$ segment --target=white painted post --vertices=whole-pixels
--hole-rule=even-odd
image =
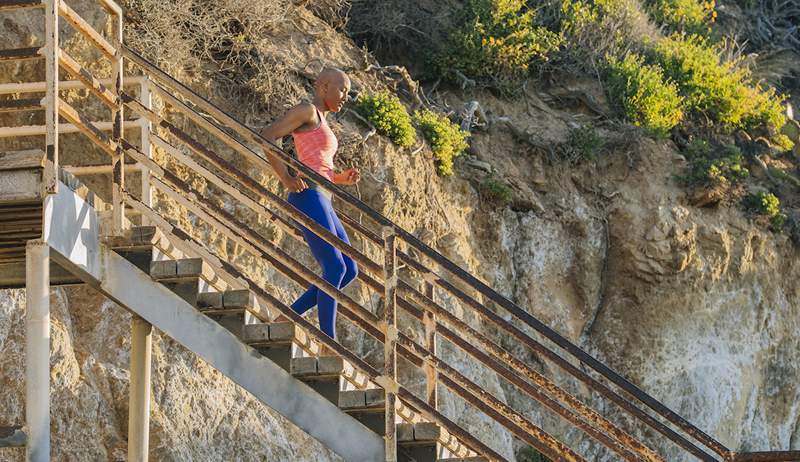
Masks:
[[[46,159],[52,168],[52,174],[48,174],[44,180],[45,190],[49,195],[57,192],[58,184],[59,149],[58,135],[59,115],[59,92],[59,59],[58,55],[60,51],[59,44],[59,0],[45,0],[45,63],[46,85],[45,94]]]
[[[149,422],[152,330],[151,324],[138,316],[134,315],[131,321],[131,351],[129,407],[128,444],[128,462],[147,462],[149,446]]]
[[[150,170],[142,165],[141,174],[141,202],[151,208],[152,206],[152,193],[150,179]],[[152,127],[151,122],[145,119],[141,126],[141,144],[142,152],[148,159],[152,159],[152,146],[150,138]],[[149,78],[145,76],[140,86],[140,101],[147,109],[152,109],[152,96]],[[142,215],[142,225],[148,225],[150,220],[146,215]]]
[[[113,127],[112,138],[116,145],[116,151],[112,159],[112,226],[114,235],[121,235],[124,225],[125,210],[124,195],[123,196],[125,182],[124,167],[124,152],[122,148],[123,128],[123,103],[121,97],[123,90],[123,75],[124,71],[122,53],[123,34],[122,23],[122,14],[115,14],[115,42],[116,54],[113,64],[113,78],[115,85],[115,94],[117,98],[117,106],[112,112]]]
[[[41,240],[30,240],[26,246],[26,336],[25,353],[26,375],[26,423],[28,434],[26,449],[26,462],[46,462],[50,460],[50,405],[49,399],[50,357],[49,351],[50,343],[49,266],[49,245]]]

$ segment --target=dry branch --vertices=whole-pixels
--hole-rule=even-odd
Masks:
[[[421,94],[419,83],[413,79],[405,67],[396,65],[382,66],[375,64],[369,64],[365,70],[365,72],[369,72],[373,70],[377,70],[391,78],[396,79],[387,75],[388,74],[397,74],[402,81],[406,86],[409,94],[413,100],[413,105],[412,110],[424,106]]]

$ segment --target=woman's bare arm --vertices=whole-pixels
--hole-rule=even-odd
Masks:
[[[273,143],[282,138],[288,135],[305,124],[314,124],[316,112],[311,104],[301,104],[292,108],[280,118],[261,130],[260,134],[269,141]],[[290,176],[288,172],[287,167],[271,149],[266,151],[270,163],[279,179],[287,189],[293,192],[297,192],[306,189],[306,186],[302,179]]]

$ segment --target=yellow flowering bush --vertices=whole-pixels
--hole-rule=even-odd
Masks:
[[[459,126],[451,121],[445,116],[429,110],[415,111],[414,119],[431,146],[437,161],[438,173],[445,176],[453,175],[453,159],[461,154],[468,146],[467,139],[469,132],[461,130]]]
[[[395,143],[401,146],[406,147],[413,145],[416,140],[416,133],[408,113],[397,96],[386,91],[373,94],[362,93],[355,102],[356,111],[372,123],[378,132],[388,137]]]

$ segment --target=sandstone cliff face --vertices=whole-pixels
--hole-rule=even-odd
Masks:
[[[670,143],[637,138],[613,146],[595,162],[573,166],[551,161],[500,123],[474,136],[472,158],[458,160],[454,178],[437,177],[429,150],[399,150],[378,135],[361,142],[365,127],[347,114],[331,123],[342,141],[340,165],[358,165],[365,179],[353,193],[589,351],[730,448],[740,450],[800,449],[800,296],[798,250],[787,239],[748,221],[737,208],[701,209],[688,206],[682,188],[671,178],[682,161]],[[339,459],[171,340],[155,334],[154,345],[151,453],[153,460],[335,460]],[[124,460],[126,450],[129,331],[127,312],[86,288],[58,288],[52,292],[52,426],[54,457],[58,460]],[[303,88],[315,58],[347,69],[361,88],[378,89],[392,82],[366,68],[363,56],[351,42],[301,7],[276,25],[269,40],[281,44],[280,59],[294,68],[293,88]],[[24,290],[0,291],[0,424],[24,421]],[[591,443],[447,343],[440,346],[451,364],[595,461],[617,460],[598,445]],[[158,196],[156,206],[264,284],[288,302],[301,291],[268,266],[199,224],[180,207]],[[508,117],[548,145],[563,142],[571,117],[540,105],[498,101],[490,95],[448,95],[451,106],[458,110],[467,98],[479,98],[492,114]],[[442,410],[513,461],[520,447],[512,437],[460,400],[442,392]],[[594,400],[612,415],[616,412],[558,370],[482,323],[450,297],[441,296],[438,301],[585,399]],[[510,207],[498,207],[482,199],[477,186],[488,173],[512,184],[514,198]],[[236,208],[241,218],[314,266],[305,248],[262,220]],[[366,336],[340,321],[341,341],[373,362],[380,363],[381,353]],[[5,41],[29,40],[37,18],[19,15]],[[83,141],[65,141],[62,148],[71,164],[86,161]],[[415,391],[425,390],[422,375],[405,367],[402,381]],[[366,306],[377,311],[380,304],[357,285],[347,290]],[[652,440],[673,461],[684,460],[663,439]],[[237,111],[244,120],[267,120],[272,110],[255,114]],[[21,460],[20,450],[0,450],[0,460]],[[273,188],[277,185],[262,171],[249,172]],[[21,68],[10,74],[15,79],[29,78],[31,69]],[[356,239],[370,256],[377,251]],[[234,111],[237,102],[218,100]],[[416,327],[408,323],[404,329],[418,336]],[[230,206],[231,201],[220,195],[219,202]]]

